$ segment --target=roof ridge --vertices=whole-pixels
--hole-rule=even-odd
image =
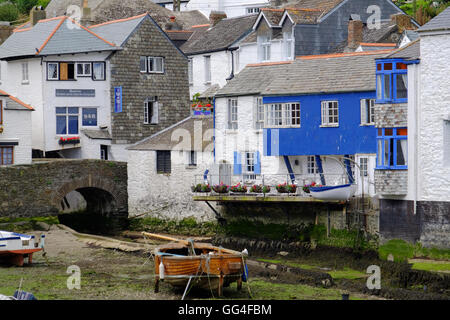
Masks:
[[[296,59],[306,60],[321,59],[331,58],[348,57],[355,56],[374,55],[384,53],[389,53],[395,50],[391,49],[382,49],[380,50],[367,51],[359,52],[339,53],[328,54],[314,55],[301,56],[297,56]]]
[[[269,11],[284,12],[285,10],[286,9],[271,8],[262,8],[261,11]]]
[[[14,101],[18,103],[28,109],[34,111],[35,109],[31,106],[27,104],[21,100],[0,89],[0,94],[7,96]]]
[[[116,47],[117,46],[113,43],[108,41],[92,31],[78,23],[74,20],[72,18],[68,17],[68,19],[78,26],[82,28],[84,30],[95,36],[106,43],[114,47]]]
[[[284,9],[287,11],[310,11],[317,12],[321,12],[324,11],[320,9],[308,8],[298,8],[292,7],[288,7]]]
[[[132,20],[141,18],[149,14],[147,12],[136,16],[135,16],[127,18],[120,19],[114,20],[109,21],[95,25],[90,26],[88,27],[89,29],[99,27],[104,25],[108,25],[110,24],[123,22]]]
[[[68,17],[64,16],[53,31],[52,32],[47,38],[42,45],[37,51],[36,54],[37,55],[43,50],[50,40],[61,26],[62,24],[67,18]],[[56,20],[55,18],[54,20]]]
[[[404,46],[396,49],[391,52],[388,53],[390,54],[386,56],[390,56],[397,53],[402,51],[407,48],[408,48],[413,45],[417,43],[418,42],[420,42],[420,38],[419,38],[415,40],[410,42]]]
[[[208,26],[209,28],[210,24],[203,24],[201,25],[194,25],[190,27],[192,28],[207,27]]]
[[[290,64],[294,61],[279,61],[277,62],[265,62],[261,63],[247,64],[246,67],[253,67],[264,66],[281,65],[286,64]]]
[[[395,43],[377,43],[375,42],[371,43],[361,42],[360,45],[367,46],[386,46],[395,47],[398,45]]]

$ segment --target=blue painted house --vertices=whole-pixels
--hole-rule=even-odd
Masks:
[[[237,176],[250,177],[254,180],[261,176],[266,180],[288,179],[301,185],[313,181],[329,185],[346,183],[355,181],[359,185],[361,193],[363,183],[365,194],[374,194],[374,173],[377,145],[377,131],[374,125],[376,86],[374,69],[376,59],[385,56],[390,50],[356,53],[308,56],[298,58],[294,61],[286,62],[249,65],[222,89],[216,94],[216,160],[233,163],[233,173]]]

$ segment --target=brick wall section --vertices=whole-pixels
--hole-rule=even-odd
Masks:
[[[90,193],[90,198],[96,202],[95,195],[97,191],[101,202],[106,192],[110,195],[114,203],[104,203],[108,207],[112,205],[114,214],[127,214],[127,164],[120,162],[112,162],[96,160],[63,160],[27,165],[0,167],[0,216],[19,217],[47,216],[57,214],[61,200],[70,192],[79,189],[90,188],[85,190]],[[96,203],[92,203],[90,207],[96,207]]]
[[[408,186],[408,174],[407,170],[375,170],[375,184],[376,192],[382,195],[406,195]]]
[[[123,50],[114,54],[111,59],[111,81],[112,133],[113,143],[126,144],[134,143],[190,116],[190,107],[188,73],[188,61],[153,23],[150,19],[146,19],[128,40]],[[165,74],[140,74],[140,56],[161,56],[165,58]],[[159,125],[144,124],[144,99],[157,95],[160,106],[159,113]],[[115,86],[122,86],[123,96],[123,113],[114,113],[114,90]]]
[[[407,103],[402,103],[398,104],[375,104],[375,128],[388,128],[403,127],[407,127]]]
[[[417,212],[420,216],[421,224],[421,234],[420,241],[423,245],[428,247],[433,246],[448,248],[450,247],[450,202],[436,201],[417,201]]]

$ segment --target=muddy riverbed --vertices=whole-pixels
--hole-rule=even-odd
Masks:
[[[46,234],[46,254],[38,253],[33,257],[33,265],[21,268],[5,266],[0,266],[0,294],[12,295],[22,281],[22,290],[31,292],[40,300],[85,300],[89,299],[102,300],[180,300],[184,290],[176,290],[162,282],[159,293],[153,293],[154,277],[154,265],[150,250],[158,243],[149,241],[147,248],[135,250],[131,247],[130,252],[125,252],[128,246],[97,239],[86,238],[69,231],[61,226],[53,225],[48,232],[27,232],[36,235]],[[368,275],[356,267],[325,265],[313,257],[291,257],[284,252],[270,256],[262,254],[253,255],[251,251],[248,264],[250,278],[241,291],[237,291],[235,283],[225,289],[223,299],[265,299],[298,300],[308,299],[317,300],[331,299],[340,300],[343,293],[350,293],[350,299],[372,300],[377,299],[413,299],[423,297],[422,289],[403,291],[403,296],[397,291],[383,294],[370,292],[365,286]],[[214,291],[193,289],[188,292],[187,299],[218,299]],[[67,271],[80,270],[80,285],[78,290],[72,274]],[[447,295],[427,293],[429,298],[446,299]]]

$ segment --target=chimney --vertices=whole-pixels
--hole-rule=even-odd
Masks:
[[[414,29],[410,16],[400,13],[398,14],[391,15],[391,22],[396,24],[397,25],[399,30],[398,30],[400,34],[403,33],[404,30],[409,30]]]
[[[0,46],[13,32],[14,27],[8,22],[0,22]]]
[[[356,49],[363,40],[363,22],[360,20],[349,20],[348,27],[348,44],[347,46],[352,49]]]
[[[177,21],[176,23],[176,18],[175,16],[171,16],[170,18],[170,22],[168,22],[165,26],[165,30],[181,30],[183,29],[182,25],[180,25]]]
[[[86,27],[90,26],[93,22],[91,18],[91,9],[88,5],[88,0],[83,0],[82,16],[81,17],[80,24]]]
[[[39,22],[37,21],[42,20],[46,19],[46,12],[43,8],[42,6],[35,6],[31,9],[30,14],[30,19],[32,26],[34,26]]]
[[[211,26],[215,26],[217,23],[223,19],[227,18],[227,17],[226,13],[217,11],[211,11],[209,18]]]

